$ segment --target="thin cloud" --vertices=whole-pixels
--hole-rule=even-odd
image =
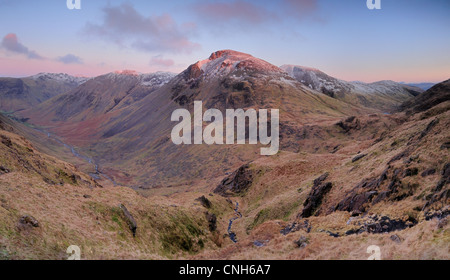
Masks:
[[[251,2],[243,0],[234,0],[230,1],[226,1],[209,3],[206,4],[202,1],[197,2],[193,7],[194,12],[200,20],[207,21],[213,25],[223,26],[225,24],[236,23],[243,27],[263,24],[268,22],[279,21],[286,19],[291,19],[302,20],[306,18],[315,18],[319,9],[318,0],[282,0],[276,3],[277,7],[274,11],[268,9],[267,5],[262,1]]]
[[[239,23],[250,24],[259,24],[265,22],[270,19],[274,19],[275,15],[264,8],[253,3],[240,0],[233,1],[209,3],[205,4],[204,2],[198,3],[194,6],[194,10],[200,18],[204,18],[216,22],[220,22],[227,21],[225,22],[234,21]]]
[[[301,17],[313,15],[318,9],[318,0],[284,0],[285,6],[286,11],[290,14],[294,16],[303,16]]]
[[[67,54],[67,55],[60,57],[59,56],[56,60],[65,64],[83,64],[83,60],[79,57],[72,54]]]
[[[103,22],[99,24],[88,22],[84,29],[84,33],[116,44],[122,47],[131,47],[139,50],[151,52],[156,51],[160,52],[183,53],[191,53],[194,49],[201,48],[199,44],[192,42],[188,36],[194,31],[195,25],[184,24],[178,25],[170,15],[154,16],[147,17],[141,14],[129,3],[125,3],[119,6],[108,6],[103,9]]]
[[[175,64],[173,60],[171,59],[164,59],[160,54],[159,56],[155,56],[151,58],[150,63],[151,66],[158,66],[165,67],[167,68],[172,66]]]
[[[29,59],[43,59],[43,57],[38,54],[34,51],[31,50],[19,42],[17,35],[14,33],[8,33],[2,40],[1,47],[6,50],[14,53],[26,55]]]

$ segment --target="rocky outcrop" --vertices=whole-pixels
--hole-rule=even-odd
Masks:
[[[434,119],[434,120],[430,122],[427,126],[425,130],[424,129],[419,137],[419,139],[421,139],[428,135],[429,132],[439,123],[439,119]]]
[[[9,137],[2,135],[1,136],[1,143],[8,147],[11,147],[12,145],[11,139]]]
[[[198,198],[197,197],[196,201],[200,202],[202,206],[208,209],[211,208],[212,204],[211,203],[205,196],[202,196]]]
[[[330,182],[324,183],[328,176],[328,173],[325,173],[314,181],[313,187],[308,197],[304,203],[304,208],[302,212],[301,217],[306,218],[310,217],[315,214],[321,205],[324,197],[328,194],[332,187],[332,183]]]
[[[437,210],[432,210],[425,213],[425,219],[428,221],[436,218],[436,219],[440,220],[444,219],[448,216],[450,215],[450,207],[448,206],[443,209]]]
[[[440,148],[441,150],[450,149],[450,142],[446,142],[442,144]]]
[[[296,232],[300,230],[303,230],[307,232],[309,234],[312,228],[311,225],[308,220],[304,220],[303,222],[298,222],[296,221],[288,225],[281,230],[280,233],[284,235],[288,235],[289,233]],[[300,214],[298,218],[302,219]]]
[[[335,210],[342,211],[346,211],[356,213],[364,213],[366,209],[367,205],[378,192],[376,191],[368,191],[370,192],[356,193],[347,197],[343,200],[336,206]]]
[[[216,231],[217,227],[217,218],[215,214],[212,214],[208,212],[206,212],[206,218],[208,222],[208,226],[210,231],[212,232]]]
[[[440,181],[438,183],[436,187],[435,191],[440,191],[446,185],[450,183],[450,163],[447,163],[444,167],[443,171],[442,172],[442,177]]]
[[[122,211],[126,222],[128,224],[129,228],[133,234],[133,237],[137,236],[136,235],[137,227],[137,223],[131,214],[126,207],[122,204],[120,204],[119,207]]]
[[[360,154],[356,156],[352,159],[352,163],[354,163],[367,156],[367,154]]]
[[[391,159],[388,163],[389,164],[391,164],[392,163],[400,160],[411,155],[412,151],[412,149],[408,147],[409,148],[407,148],[403,151],[396,155],[392,158]]]
[[[449,190],[448,185],[450,182],[450,163],[447,163],[444,167],[441,173],[442,177],[441,178],[434,189],[431,195],[431,199],[426,203],[423,209],[430,209],[432,205],[436,209],[433,205],[436,204],[438,205],[437,207],[441,207],[448,204],[450,197],[450,188]],[[439,206],[441,204],[443,206]]]
[[[417,169],[419,168],[407,168],[404,172],[403,176],[404,178],[408,177],[412,177],[418,175],[419,170]]]
[[[345,235],[360,234],[364,232],[375,234],[387,233],[397,231],[403,230],[415,226],[418,222],[414,218],[410,217],[405,218],[401,219],[391,219],[390,217],[386,216],[371,215],[363,220],[355,223],[360,226],[359,228],[347,231]]]
[[[403,183],[401,178],[409,177],[418,175],[419,170],[416,168],[409,168],[405,169],[388,167],[379,177],[375,177],[363,180],[345,195],[345,197],[333,208],[329,210],[329,213],[336,211],[345,211],[353,213],[357,215],[361,214],[367,211],[368,207],[387,200],[392,201],[400,201],[408,197],[412,196],[419,185],[411,183]]]
[[[247,164],[241,167],[228,177],[226,178],[215,188],[214,193],[218,194],[225,197],[240,195],[244,194],[248,190],[252,184],[255,176],[255,171],[251,170],[249,165]]]
[[[197,79],[199,77],[203,74],[203,71],[200,69],[199,64],[193,64],[188,67],[188,69],[184,72],[184,76],[185,80]]]
[[[350,132],[352,130],[359,130],[361,127],[359,119],[355,118],[357,117],[352,116],[343,121],[341,121],[335,124],[339,127],[346,133]]]
[[[436,169],[434,168],[431,168],[427,169],[421,173],[421,176],[424,177],[430,176],[435,174],[436,173]]]
[[[11,171],[9,169],[3,166],[0,166],[0,175],[3,174],[8,173]]]
[[[378,193],[377,189],[381,186],[382,183],[388,179],[388,173],[389,169],[387,169],[378,177],[369,179],[365,179],[362,181],[350,191],[342,201],[337,204],[333,211],[345,211],[357,213],[361,213],[365,212],[367,206]],[[386,192],[385,197],[389,196]]]

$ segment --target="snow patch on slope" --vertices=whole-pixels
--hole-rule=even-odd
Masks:
[[[277,67],[263,60],[254,57],[248,54],[230,50],[225,50],[221,51],[218,51],[214,53],[206,60],[199,61],[190,67],[192,69],[200,70],[202,75],[206,78],[228,75],[232,73],[237,76],[244,75],[249,71],[257,71],[263,73],[283,73],[283,71]]]
[[[39,74],[29,77],[35,80],[43,80],[45,81],[52,80],[64,83],[80,85],[85,82],[92,78],[84,77],[79,77],[73,76],[63,73],[39,73]]]
[[[162,86],[167,83],[176,76],[176,74],[168,72],[144,73],[140,73],[136,71],[132,70],[122,70],[120,71],[116,71],[105,75],[105,77],[114,81],[124,81],[132,79],[138,81],[141,85],[149,87]]]

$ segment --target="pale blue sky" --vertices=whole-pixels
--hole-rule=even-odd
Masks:
[[[190,64],[207,57],[216,50],[231,49],[249,53],[276,65],[293,64],[315,67],[333,76],[348,80],[374,81],[387,79],[410,82],[437,82],[450,78],[450,0],[382,0],[382,10],[369,10],[366,6],[366,0],[291,0],[269,1],[232,0],[224,1],[177,0],[165,1],[81,0],[82,10],[67,10],[66,0],[0,0],[0,66],[0,76],[23,76],[43,72],[65,72],[72,74],[91,76],[122,69],[131,69],[143,72],[165,71],[180,72]]]

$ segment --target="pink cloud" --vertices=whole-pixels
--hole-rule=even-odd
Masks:
[[[26,55],[29,59],[43,59],[43,57],[38,54],[34,51],[30,50],[25,46],[19,42],[17,35],[14,33],[8,33],[3,39],[1,43],[1,48],[2,48],[10,52],[20,54]]]

